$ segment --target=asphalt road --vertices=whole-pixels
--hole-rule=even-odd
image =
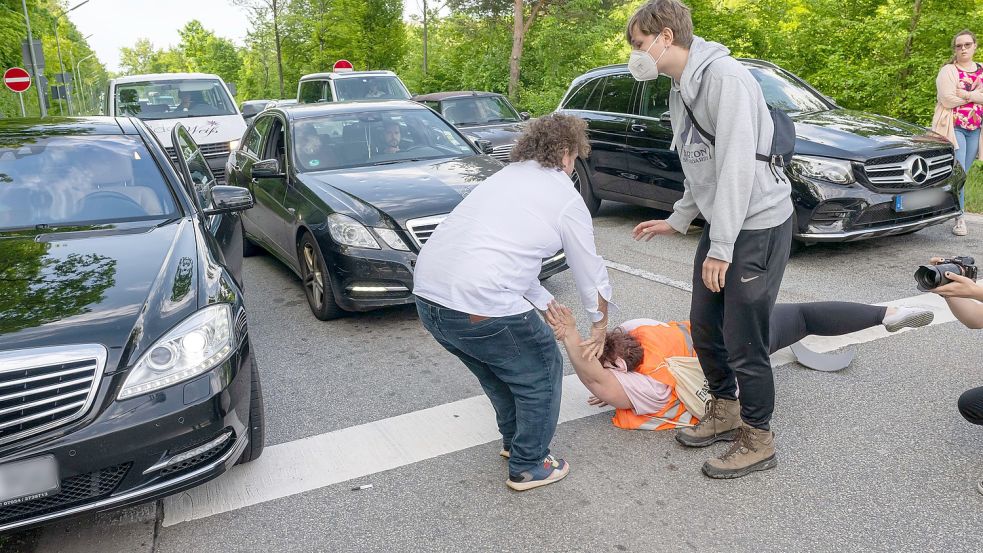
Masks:
[[[983,473],[983,431],[962,420],[954,404],[961,391],[981,384],[978,334],[954,322],[901,333],[860,345],[854,365],[839,373],[818,373],[792,363],[775,369],[778,398],[774,421],[780,462],[778,469],[733,481],[712,481],[700,475],[701,462],[726,446],[691,451],[676,445],[671,432],[629,432],[612,428],[607,412],[574,419],[559,425],[552,450],[571,463],[571,474],[559,484],[524,493],[511,492],[504,484],[508,469],[495,441],[471,446],[357,478],[175,524],[166,524],[168,502],[62,523],[9,538],[6,550],[180,553],[190,551],[448,551],[981,551],[983,497],[975,489]],[[418,412],[481,395],[477,380],[422,329],[411,306],[388,309],[329,322],[318,322],[308,310],[299,281],[270,255],[245,260],[250,328],[265,388],[268,455],[276,455],[276,446]],[[858,243],[814,246],[792,257],[779,301],[841,300],[876,303],[917,296],[912,276],[916,266],[936,254],[982,254],[983,221],[972,220],[968,238],[954,238],[945,225],[911,235]],[[688,283],[697,234],[659,238],[647,243],[631,242],[629,232],[636,222],[661,215],[655,211],[606,202],[595,222],[599,251],[611,261]],[[689,293],[620,271],[610,270],[621,320],[643,316],[666,320],[687,318]],[[547,281],[546,287],[569,306],[579,305],[571,276],[566,272]],[[318,461],[300,454],[290,461],[304,467]]]

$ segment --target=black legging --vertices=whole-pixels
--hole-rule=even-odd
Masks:
[[[847,334],[882,324],[887,307],[847,302],[815,302],[807,303],[776,304],[770,318],[770,353],[796,343],[807,335],[833,336]]]

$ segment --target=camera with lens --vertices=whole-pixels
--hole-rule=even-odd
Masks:
[[[916,271],[914,276],[919,290],[927,292],[952,281],[944,276],[948,272],[961,275],[976,281],[978,272],[974,258],[969,256],[959,256],[955,257],[942,259],[937,265],[922,265]]]

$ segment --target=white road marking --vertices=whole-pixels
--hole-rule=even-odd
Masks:
[[[198,487],[164,499],[164,525],[169,526],[226,512],[358,478],[499,440],[492,407],[486,397],[482,395],[390,418],[268,447],[261,458],[246,465],[237,466],[222,476]],[[563,395],[559,422],[563,423],[608,411],[587,405],[588,391],[574,374],[563,378]],[[891,336],[883,327],[878,326],[848,335],[833,337],[809,337],[803,342],[813,350],[823,352]],[[935,315],[932,326],[954,321],[944,301],[933,293],[880,304],[891,306],[904,305],[931,309]],[[608,261],[609,267],[678,288],[686,284]],[[773,367],[795,362],[791,352],[786,348],[772,355]]]
[[[605,260],[605,265],[609,268],[613,269],[645,279],[654,282],[662,284],[688,292],[692,293],[692,286],[690,283],[674,280],[669,277],[652,273],[646,270],[638,269],[619,263],[608,260]]]

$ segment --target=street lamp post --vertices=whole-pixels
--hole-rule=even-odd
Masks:
[[[94,52],[84,57],[79,60],[76,66],[76,72],[78,75],[79,82],[81,86],[79,88],[82,97],[81,99],[83,107],[84,108],[87,102],[84,89],[84,81],[80,72],[81,63],[87,59],[92,57],[96,55]]]
[[[75,72],[72,72],[72,81],[74,89],[79,91],[80,96],[84,96],[84,92],[82,90],[82,84]],[[74,68],[76,65],[74,55],[74,49],[69,47],[70,68]],[[83,110],[84,106],[81,102],[77,111],[79,115],[83,115]],[[83,42],[87,41],[95,33],[91,33],[81,38]]]
[[[39,73],[35,56],[33,40],[27,6],[26,0],[22,0],[24,15],[27,29],[28,39],[28,51],[30,55],[30,59],[35,80],[39,103],[40,116],[43,118],[47,116],[47,112],[44,100],[44,91],[42,85],[42,77]]]
[[[63,16],[89,2],[91,0],[83,0],[83,1],[57,15],[54,20],[53,25],[56,41],[57,49],[59,60],[59,66],[62,77],[62,88],[66,93],[66,99],[68,103],[69,110],[69,114],[73,116],[73,107],[68,84],[63,81],[64,73],[64,69],[60,46],[60,39],[58,31],[59,21]]]

